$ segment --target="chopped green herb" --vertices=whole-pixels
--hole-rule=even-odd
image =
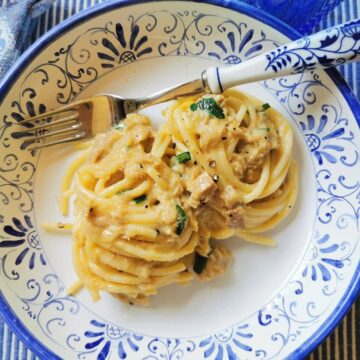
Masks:
[[[197,110],[198,106],[196,103],[194,103],[190,105],[190,109],[193,111]]]
[[[258,111],[260,112],[264,112],[265,111],[271,107],[268,103],[264,103]]]
[[[185,163],[191,160],[191,157],[190,152],[186,151],[188,152],[184,152],[178,155],[176,155],[176,160],[180,163]]]
[[[222,109],[221,109],[213,98],[204,98],[199,101],[190,105],[190,109],[193,111],[197,110],[198,108],[201,110],[207,111],[210,115],[219,119],[223,119],[226,117],[225,116]]]
[[[181,163],[185,163],[191,160],[191,156],[189,152],[185,152],[180,154],[179,154],[170,158],[170,167],[174,167],[176,164]]]
[[[266,128],[256,128],[256,130],[260,131],[264,131],[269,132],[270,130],[270,128],[268,127],[264,127]]]
[[[125,126],[124,122],[121,122],[115,126],[114,125],[114,129],[116,129],[122,131],[125,127]]]
[[[187,216],[184,210],[178,205],[176,205],[176,210],[178,214],[177,224],[176,231],[175,231],[177,235],[180,235],[184,229],[186,224],[187,218]]]
[[[205,268],[208,260],[208,257],[203,256],[196,252],[194,261],[193,268],[194,272],[198,274],[201,274]]]
[[[135,203],[139,204],[140,203],[146,200],[147,199],[147,195],[145,194],[140,196],[139,196],[133,199]]]

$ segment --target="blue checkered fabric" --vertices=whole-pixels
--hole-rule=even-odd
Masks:
[[[70,16],[93,5],[103,2],[107,0],[0,0],[0,79],[6,71],[27,46],[33,42],[50,29]],[[276,16],[298,30],[303,33],[311,33],[353,19],[360,18],[360,0],[240,0],[251,5],[256,6]],[[358,299],[344,320],[320,347],[310,355],[310,360],[324,360],[333,359],[338,360],[359,359],[360,349],[360,300]],[[23,345],[16,335],[11,332],[8,326],[0,319],[0,360],[37,359],[35,355]],[[360,63],[340,67],[341,72],[358,98],[360,100]]]

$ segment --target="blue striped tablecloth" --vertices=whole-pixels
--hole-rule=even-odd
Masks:
[[[360,359],[360,297],[356,302],[341,323],[322,345],[311,354],[309,360],[345,360],[349,359],[354,360]],[[40,18],[37,23],[36,28],[31,40],[33,42],[48,30],[68,17],[82,10],[107,0],[56,0],[51,8],[44,14]],[[35,355],[23,345],[0,318],[0,357],[2,360],[37,359]],[[322,21],[314,31],[329,27],[350,20],[355,19],[360,17],[360,0],[344,0],[326,19]],[[360,63],[350,65],[340,66],[340,70],[359,100],[360,100]],[[5,5],[12,0],[0,0],[0,4]]]

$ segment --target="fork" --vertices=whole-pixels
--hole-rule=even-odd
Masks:
[[[90,138],[113,127],[118,126],[126,118],[127,114],[136,112],[146,107],[171,100],[198,94],[218,94],[230,87],[237,85],[300,73],[313,70],[324,69],[348,62],[360,60],[360,19],[355,21],[342,24],[292,42],[233,66],[227,67],[211,67],[204,71],[198,79],[163,90],[147,97],[132,99],[126,99],[119,96],[109,95],[100,95],[84,100],[75,102],[55,110],[20,121],[19,125],[26,126],[26,130],[13,133],[14,138],[25,138],[33,144],[27,148],[32,150],[54,145]]]

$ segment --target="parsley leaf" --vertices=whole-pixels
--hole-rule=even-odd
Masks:
[[[176,205],[176,210],[178,214],[177,225],[176,229],[175,231],[177,235],[180,235],[184,229],[186,224],[187,218],[187,216],[184,210],[178,205]]]
[[[186,151],[188,152],[184,152],[180,154],[176,155],[176,159],[178,162],[179,163],[185,163],[191,160],[191,157],[190,152]]]
[[[196,252],[195,255],[195,257],[193,267],[194,272],[198,274],[201,274],[205,268],[208,260],[208,257],[203,256]]]
[[[210,115],[219,119],[223,119],[226,117],[225,116],[222,109],[221,109],[213,98],[202,98],[201,100],[196,103],[191,104],[190,107],[191,110],[194,111],[198,109],[202,110],[207,111]]]
[[[133,199],[136,204],[138,204],[146,200],[147,199],[147,195],[145,194],[142,195],[137,197]]]
[[[271,107],[268,103],[264,103],[258,111],[259,112],[263,112],[270,108]]]

